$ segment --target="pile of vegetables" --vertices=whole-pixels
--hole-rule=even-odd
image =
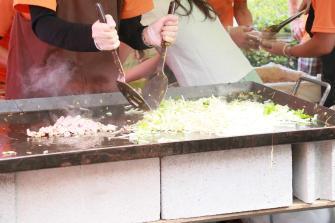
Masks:
[[[196,134],[206,136],[210,135],[217,136],[222,136],[245,135],[264,132],[271,132],[283,130],[295,129],[299,126],[307,126],[313,124],[317,118],[305,114],[303,110],[292,110],[287,106],[278,105],[270,101],[264,102],[260,102],[249,100],[234,100],[228,103],[225,98],[212,96],[213,97],[203,98],[197,100],[173,99],[164,100],[158,109],[144,113],[144,118],[132,126],[131,140],[138,143],[160,142],[171,141],[177,135],[185,139],[190,135]]]

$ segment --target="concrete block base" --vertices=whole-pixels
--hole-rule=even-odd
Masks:
[[[70,167],[21,172],[16,173],[15,179],[10,182],[9,191],[15,188],[16,192],[14,205],[15,215],[8,220],[4,221],[3,212],[9,209],[0,209],[1,222],[8,223],[12,222],[21,223],[35,223],[39,222],[58,223],[90,223],[94,222],[105,223],[130,223],[156,221],[160,219],[160,175],[159,158],[155,159],[149,159],[96,164]],[[3,181],[0,177],[0,196],[9,188],[3,186]],[[4,206],[0,200],[0,207]],[[11,194],[6,196],[10,198]]]
[[[291,145],[283,145],[281,146],[273,146],[232,150],[213,152],[190,154],[168,157],[163,157],[161,165],[162,189],[162,219],[172,219],[193,217],[255,210],[288,206],[292,204],[292,162]]]
[[[293,187],[294,195],[301,200],[307,203],[312,203],[318,199],[335,200],[335,141],[324,141],[318,142],[305,143],[293,145]]]
[[[16,218],[15,199],[15,174],[0,174],[0,223],[15,223]]]

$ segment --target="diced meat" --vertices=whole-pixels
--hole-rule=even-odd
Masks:
[[[41,127],[38,131],[32,131],[29,129],[27,129],[27,135],[31,137],[37,137],[35,138],[46,137],[51,137],[55,136],[60,137],[66,137],[77,136],[92,135],[100,133],[108,133],[108,132],[112,133],[117,130],[117,126],[111,124],[105,125],[99,122],[94,121],[90,119],[84,118],[79,115],[75,116],[69,116],[65,117],[63,116],[58,119],[54,125],[45,127]]]

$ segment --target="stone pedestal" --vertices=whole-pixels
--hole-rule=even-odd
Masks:
[[[160,220],[160,177],[159,158],[151,159],[127,161],[60,168],[20,172],[16,173],[15,182],[12,175],[8,175],[5,182],[2,177],[0,191],[1,196],[0,207],[6,206],[0,209],[1,223],[35,223],[39,222],[58,223],[90,223],[94,222],[105,223],[129,223],[155,221]],[[3,198],[2,194],[6,194],[8,200],[16,201],[12,206],[11,203],[3,202]],[[15,189],[16,193],[12,193]]]
[[[301,200],[307,203],[312,203],[318,199],[335,200],[335,141],[324,141],[320,142],[316,142],[297,144],[293,146],[293,181],[294,195]]]
[[[182,155],[163,158],[161,174],[162,180],[162,215],[163,219],[172,219],[193,217],[256,210],[288,206],[292,204],[292,162],[291,145],[283,145],[281,146],[272,146],[253,148],[238,149],[214,152],[200,153]]]

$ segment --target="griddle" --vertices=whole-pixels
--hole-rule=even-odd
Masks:
[[[287,105],[293,109],[304,109],[307,114],[312,115],[318,114],[319,125],[306,128],[286,131],[268,132],[227,137],[207,136],[198,135],[191,140],[177,140],[173,142],[136,145],[126,139],[116,139],[101,135],[89,137],[68,138],[33,140],[26,137],[26,129],[36,130],[40,127],[52,124],[62,115],[74,114],[80,114],[106,124],[110,123],[120,126],[131,124],[141,119],[141,115],[129,115],[125,114],[127,102],[120,93],[85,95],[48,98],[42,98],[14,100],[0,102],[0,151],[14,151],[15,154],[0,155],[0,172],[10,172],[37,169],[106,162],[149,158],[191,153],[223,150],[283,144],[289,144],[335,139],[335,111],[329,109],[313,103],[308,102],[287,94],[253,82],[239,83],[214,85],[210,86],[173,88],[169,89],[166,97],[178,97],[182,96],[187,99],[195,99],[212,96],[226,96],[230,99],[243,92],[253,92],[262,96],[262,100],[271,100],[278,104]]]

